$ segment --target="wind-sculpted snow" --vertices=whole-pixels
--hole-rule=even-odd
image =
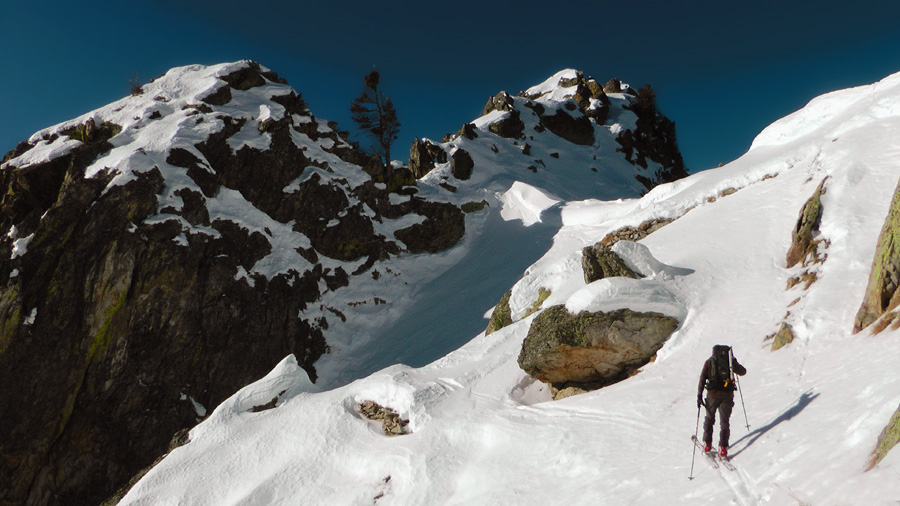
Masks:
[[[325,504],[575,504],[698,505],[889,504],[900,496],[900,454],[894,449],[871,471],[864,471],[879,435],[900,403],[900,331],[852,334],[854,316],[863,295],[879,232],[896,186],[900,161],[900,124],[893,76],[879,84],[829,96],[829,107],[796,113],[805,125],[774,124],[764,138],[781,139],[759,145],[734,162],[655,189],[640,199],[571,201],[558,187],[521,180],[563,200],[562,225],[545,252],[513,287],[510,302],[513,323],[486,336],[472,331],[466,345],[423,367],[393,366],[329,391],[299,394],[268,411],[227,416],[219,410],[191,432],[191,442],[173,452],[132,490],[122,504],[294,503]],[[570,303],[584,309],[623,294],[629,305],[660,304],[679,314],[681,325],[652,361],[635,376],[600,390],[551,403],[547,388],[529,379],[515,361],[534,315],[523,317],[542,289],[551,291],[541,307]],[[692,446],[689,439],[697,423],[696,389],[700,366],[716,344],[730,344],[749,374],[740,378],[741,397],[732,416],[731,456],[738,471],[714,470],[699,458],[689,481]],[[784,263],[799,210],[825,176],[830,176],[818,233],[831,242],[815,285],[786,289],[786,281],[799,272]],[[675,220],[635,244],[617,244],[620,254],[647,278],[585,285],[580,268],[580,251],[620,228],[662,218]],[[362,400],[372,400],[409,418],[412,435],[389,439],[352,409]],[[795,340],[774,354],[764,338],[777,330],[788,314]],[[847,120],[856,124],[836,138],[822,132]],[[458,286],[446,286],[440,301],[459,299]],[[510,243],[505,257],[514,260],[520,248]],[[473,157],[488,155],[472,142]]]

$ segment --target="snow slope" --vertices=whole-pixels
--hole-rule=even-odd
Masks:
[[[637,115],[627,107],[632,101],[625,93],[609,93],[609,114],[605,122],[592,121],[594,143],[578,146],[540,126],[540,117],[534,112],[535,104],[551,112],[570,106],[577,86],[563,86],[580,75],[576,70],[566,68],[525,92],[531,98],[511,97],[512,109],[518,113],[524,126],[522,138],[506,138],[491,132],[491,126],[502,121],[512,112],[495,110],[473,120],[475,138],[456,135],[439,145],[448,155],[464,149],[475,165],[470,178],[462,181],[453,176],[452,162],[439,163],[418,181],[416,198],[450,202],[462,206],[468,203],[487,202],[486,210],[466,215],[466,237],[458,246],[436,255],[391,258],[388,274],[373,280],[355,279],[352,287],[324,294],[320,305],[322,317],[332,316],[326,308],[341,308],[347,319],[329,329],[327,335],[331,352],[316,362],[319,386],[337,387],[396,363],[420,367],[456,349],[486,327],[482,317],[534,261],[544,254],[561,226],[558,203],[589,198],[613,199],[637,197],[647,191],[635,176],[651,178],[663,167],[650,159],[645,169],[628,162],[615,139],[621,131],[636,128]],[[385,303],[372,305],[376,297]],[[314,310],[306,315],[316,317]]]
[[[543,189],[562,203],[561,226],[547,251],[514,286],[511,306],[516,321],[544,287],[552,292],[542,307],[566,302],[571,309],[609,307],[622,303],[634,308],[663,306],[681,317],[681,326],[641,374],[601,390],[552,402],[547,388],[521,372],[515,361],[534,314],[487,336],[478,333],[460,348],[421,368],[396,365],[327,392],[311,384],[290,356],[267,376],[232,396],[191,432],[189,443],[173,451],[129,492],[121,504],[415,504],[792,505],[796,504],[885,505],[900,502],[900,450],[895,450],[873,470],[864,470],[878,435],[900,402],[900,332],[850,333],[863,294],[877,238],[900,173],[900,77],[899,73],[873,85],[826,95],[764,130],[747,154],[726,166],[658,187],[640,199],[574,201]],[[740,380],[746,412],[738,401],[732,420],[732,453],[737,472],[712,469],[700,455],[691,470],[698,370],[714,344],[731,344],[749,373]],[[605,279],[586,287],[580,268],[580,250],[611,231],[652,218],[679,218],[635,245],[624,244],[618,251],[649,277],[631,284]],[[826,177],[821,234],[830,244],[814,285],[786,290],[786,281],[802,268],[786,269],[784,258],[800,208]],[[369,399],[394,409],[410,421],[410,435],[389,438],[357,412],[356,404]],[[775,353],[766,339],[787,318],[798,339]],[[505,202],[524,216],[540,201],[531,190]],[[249,408],[278,397],[277,408],[253,414]],[[451,286],[436,299],[456,296]],[[506,254],[514,258],[518,250],[513,243]]]

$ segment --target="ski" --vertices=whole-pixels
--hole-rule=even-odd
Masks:
[[[714,457],[725,466],[724,467],[731,471],[736,471],[736,467],[733,465],[728,457],[724,457],[724,458],[717,455]]]
[[[691,435],[691,439],[694,443],[706,457],[709,463],[715,468],[719,468],[719,466],[717,458],[713,452],[705,452],[704,444],[699,441],[695,435]]]
[[[709,452],[704,452],[704,444],[698,440],[696,436],[692,435],[691,438],[693,442],[707,458],[714,467],[718,468],[720,463],[727,469],[730,471],[736,471],[736,467],[733,465],[728,457],[723,458],[719,456],[713,451]]]

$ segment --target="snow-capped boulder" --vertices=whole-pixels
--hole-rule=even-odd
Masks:
[[[518,358],[518,364],[526,373],[539,380],[553,385],[558,388],[575,385],[589,385],[595,388],[624,379],[628,374],[649,362],[679,325],[678,319],[660,313],[650,312],[636,312],[629,309],[620,309],[608,311],[570,313],[564,304],[548,308],[533,320]]]
[[[585,247],[582,251],[582,268],[584,272],[585,283],[589,284],[597,280],[609,277],[620,277],[637,278],[640,276],[633,272],[622,260],[616,253],[612,251],[610,246],[601,241],[591,246]]]

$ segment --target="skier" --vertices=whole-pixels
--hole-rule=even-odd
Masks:
[[[698,410],[704,403],[702,396],[704,387],[707,389],[707,397],[705,402],[706,412],[704,423],[703,441],[705,442],[705,451],[710,452],[712,448],[712,435],[717,411],[720,418],[719,447],[719,456],[726,459],[729,444],[730,428],[730,417],[734,406],[735,374],[743,376],[748,371],[733,356],[731,347],[724,345],[715,345],[713,349],[713,354],[704,364],[700,377],[697,400]]]

